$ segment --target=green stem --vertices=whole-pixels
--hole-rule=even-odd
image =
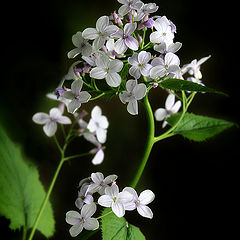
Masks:
[[[27,232],[27,226],[24,226],[23,229],[22,240],[26,240]]]
[[[78,154],[70,156],[64,158],[64,161],[67,161],[75,158],[79,158],[85,156],[92,155],[92,153],[90,152],[85,152],[87,153]]]
[[[144,154],[141,161],[140,165],[131,184],[131,188],[135,188],[141,177],[148,160],[150,154],[153,146],[155,142],[154,139],[155,127],[154,122],[154,118],[152,110],[148,99],[148,95],[146,94],[145,98],[144,96],[144,101],[143,101],[145,109],[146,109],[148,121],[149,132],[146,145]]]

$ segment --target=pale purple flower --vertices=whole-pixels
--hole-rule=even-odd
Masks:
[[[144,3],[138,0],[118,0],[119,3],[124,4],[119,8],[118,13],[122,16],[124,16],[132,10],[139,10],[143,7]]]
[[[119,74],[117,73],[120,72],[122,70],[123,66],[123,62],[117,59],[111,60],[106,56],[104,55],[100,55],[100,56],[96,58],[95,63],[96,63],[96,67],[91,70],[90,73],[90,77],[97,79],[103,79],[105,78],[108,85],[112,87],[117,87],[119,86],[121,82],[121,78]]]
[[[162,53],[160,54],[165,54],[169,52],[174,53],[178,51],[182,46],[182,43],[179,42],[173,43],[167,46],[165,42],[163,42],[158,45],[154,45],[154,47],[153,47],[155,51]]]
[[[52,137],[56,132],[57,128],[57,123],[64,124],[71,124],[71,120],[67,117],[66,116],[62,116],[62,112],[57,108],[52,108],[48,114],[42,112],[34,114],[32,118],[33,121],[38,124],[43,125],[44,125],[43,128],[44,132],[48,137]]]
[[[68,58],[75,58],[77,55],[82,54],[84,56],[90,56],[92,52],[92,47],[82,36],[82,32],[78,32],[72,36],[72,40],[73,44],[76,48],[72,49],[67,55],[68,55]]]
[[[144,83],[137,84],[137,80],[128,80],[126,84],[126,91],[121,92],[119,95],[120,100],[125,104],[128,103],[127,107],[127,111],[131,114],[134,115],[138,114],[138,105],[137,101],[141,99],[146,95],[147,89]]]
[[[160,43],[164,42],[167,46],[173,43],[174,34],[173,34],[170,23],[165,16],[164,17],[158,18],[155,21],[153,25],[154,27],[157,31],[154,32],[150,34],[150,41],[153,43]]]
[[[114,184],[110,187],[106,187],[105,191],[105,195],[103,195],[98,199],[98,203],[102,206],[107,207],[111,207],[114,214],[119,218],[124,216],[125,212],[124,204],[128,204],[127,203],[132,201],[133,197],[128,191],[120,192],[119,191],[118,185]]]
[[[105,143],[106,139],[107,129],[109,125],[109,123],[106,117],[107,116],[102,115],[102,111],[100,107],[99,106],[95,106],[92,111],[91,114],[91,118],[88,124],[87,128],[91,133],[95,133],[98,141],[101,143]]]
[[[139,53],[134,53],[131,58],[130,56],[128,59],[128,63],[132,65],[130,69],[129,70],[129,74],[135,78],[135,79],[139,79],[141,76],[142,75],[147,77],[150,73],[150,69],[152,68],[152,65],[148,63],[151,58],[151,54],[150,52],[142,51]]]
[[[111,36],[118,38],[119,38],[115,43],[115,50],[118,54],[122,54],[125,53],[128,48],[133,49],[131,50],[137,51],[138,49],[138,42],[135,38],[131,36],[134,31],[136,30],[137,24],[135,23],[128,23],[124,26],[124,30],[120,29],[114,34]]]
[[[200,65],[202,64],[210,58],[211,57],[209,54],[209,56],[202,58],[198,61],[195,59],[189,64],[184,65],[182,69],[183,74],[188,71],[189,74],[194,76],[197,79],[201,79],[202,77],[202,75],[200,69]]]
[[[76,207],[80,210],[80,208],[81,210],[84,204],[89,204],[93,203],[94,200],[91,194],[89,194],[88,189],[89,185],[90,184],[86,183],[82,185],[79,192],[78,193],[78,197],[75,202]]]
[[[81,80],[75,80],[71,85],[71,91],[68,91],[63,94],[63,97],[67,99],[69,99],[72,101],[67,105],[68,112],[73,113],[79,108],[80,108],[81,104],[84,103],[88,102],[91,97],[91,95],[86,91],[81,91],[83,83],[83,81]]]
[[[68,73],[64,76],[64,80],[77,80],[82,79],[79,72],[75,70],[77,70],[77,66],[80,62],[81,64],[81,61],[77,61],[73,63],[69,68]]]
[[[147,3],[149,4],[144,4],[144,5],[141,9],[137,11],[137,15],[134,19],[135,21],[139,21],[143,19],[147,14],[147,16],[151,13],[153,13],[157,11],[159,7],[154,3]]]
[[[103,16],[99,18],[96,23],[96,28],[88,28],[84,30],[82,34],[83,38],[87,39],[94,40],[92,46],[95,51],[101,48],[104,44],[108,37],[110,36],[118,30],[118,27],[115,25],[109,25],[109,17],[107,16]]]
[[[162,121],[167,118],[173,114],[178,112],[181,106],[181,102],[179,99],[175,104],[175,95],[171,93],[172,94],[169,94],[166,100],[165,104],[165,108],[159,108],[155,111],[155,115],[156,121]],[[167,125],[167,121],[164,121],[162,126],[163,128]]]
[[[144,190],[144,191],[140,193],[139,198],[137,193],[133,188],[129,187],[125,187],[123,190],[123,192],[128,192],[133,196],[133,200],[132,201],[125,204],[124,206],[125,210],[132,210],[137,209],[138,212],[141,216],[152,219],[153,218],[153,214],[151,210],[147,205],[153,201],[155,197],[154,193],[150,190]]]
[[[66,214],[66,222],[71,225],[73,225],[70,229],[69,231],[71,236],[74,237],[75,237],[82,232],[83,229],[90,230],[95,230],[99,228],[99,223],[97,219],[91,217],[96,211],[96,204],[94,203],[90,203],[92,204],[87,204],[83,206],[81,210],[81,215],[79,212],[75,211],[68,211]]]
[[[151,63],[153,67],[152,68],[150,71],[150,77],[154,79],[157,79],[162,77],[170,73],[177,73],[179,70],[180,61],[177,55],[174,54],[170,52],[165,55],[164,59],[160,57],[154,58]]]
[[[117,179],[117,175],[110,175],[105,178],[103,174],[99,172],[96,172],[91,174],[91,179],[92,181],[90,185],[89,184],[88,192],[93,194],[93,193],[97,192],[101,195],[103,195],[105,193],[105,189]]]

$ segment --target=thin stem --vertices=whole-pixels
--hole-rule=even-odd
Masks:
[[[27,226],[24,226],[23,229],[22,240],[26,240],[27,232]]]
[[[112,214],[112,210],[107,213],[96,218],[97,219],[101,219],[110,214],[111,212]]]
[[[64,158],[64,161],[67,161],[75,158],[79,158],[85,156],[91,155],[94,153],[89,152],[85,152],[87,153],[78,154],[70,156]]]
[[[148,160],[150,154],[153,146],[154,144],[154,134],[155,130],[154,119],[153,113],[149,102],[147,94],[146,95],[144,98],[144,106],[146,110],[147,114],[148,121],[149,133],[146,145],[144,154],[141,161],[140,165],[131,184],[131,187],[135,188],[141,177]]]
[[[90,98],[89,101],[92,101],[97,99],[100,98],[105,95],[105,92],[104,92],[99,95],[93,98]]]
[[[63,150],[60,145],[56,137],[56,135],[53,136],[53,137],[56,144],[60,152],[61,154]]]

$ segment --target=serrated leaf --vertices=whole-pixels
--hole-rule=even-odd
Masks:
[[[182,120],[179,124],[174,130],[173,133],[182,135],[183,136],[191,140],[198,141],[198,142],[203,141],[216,135],[228,128],[232,127],[235,124],[233,123],[225,120],[203,116],[197,115],[190,113],[185,113],[185,114]],[[168,118],[167,117],[167,122],[172,126],[174,126],[177,122],[181,115],[181,113],[176,113],[178,114],[174,114]]]
[[[36,167],[28,162],[26,162],[19,147],[11,141],[0,125],[0,198],[0,215],[5,217],[11,221],[9,227],[14,230],[25,226],[28,229],[32,227],[46,193],[45,192],[43,186],[39,180],[39,175]],[[53,235],[55,228],[55,223],[53,215],[53,211],[50,203],[48,203],[42,215],[37,228],[41,233],[47,237],[49,237]]]
[[[141,232],[139,228],[133,225],[128,223],[124,217],[120,218],[119,218],[113,213],[111,213],[106,216],[102,218],[101,222],[102,238],[104,240],[146,240],[144,236]],[[107,213],[112,210],[108,209],[105,209],[102,214],[103,215],[107,214]]]
[[[223,93],[223,92],[212,89],[197,83],[191,82],[186,80],[171,78],[167,78],[169,79],[164,80],[160,83],[159,84],[162,88],[172,90],[179,91],[184,90],[182,91],[200,92],[213,93],[227,96],[227,94]]]

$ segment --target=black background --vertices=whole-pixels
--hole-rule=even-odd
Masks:
[[[55,103],[45,98],[45,94],[53,90],[72,62],[66,56],[67,52],[73,48],[71,38],[73,34],[88,27],[94,27],[97,19],[103,15],[107,15],[120,6],[116,0],[96,1],[71,0],[69,1],[14,1],[3,3],[1,22],[2,58],[0,106],[0,120],[12,139],[21,144],[24,152],[38,167],[43,185],[47,188],[55,171],[59,157],[53,141],[44,135],[41,128],[32,122],[31,117],[36,112],[43,111],[47,112]],[[230,238],[236,225],[233,219],[236,211],[237,173],[237,163],[239,159],[239,129],[233,128],[203,143],[190,142],[179,136],[165,140],[154,147],[146,169],[137,188],[138,193],[147,188],[156,193],[156,198],[150,206],[154,213],[154,218],[150,220],[139,217],[137,213],[128,213],[126,217],[132,223],[140,227],[146,238],[151,240],[160,239],[165,240],[205,238],[204,239]],[[230,97],[204,94],[197,96],[190,108],[194,113],[221,118],[239,123],[239,64],[237,60],[238,42],[238,32],[237,19],[234,13],[235,6],[229,1],[225,2],[221,1],[216,4],[207,0],[199,1],[178,0],[166,1],[156,1],[159,6],[158,15],[165,15],[177,25],[176,41],[183,42],[183,46],[177,54],[181,60],[181,65],[188,63],[195,58],[199,59],[210,54],[212,57],[202,66],[203,82],[208,86],[226,92]],[[110,123],[105,160],[101,166],[92,166],[89,158],[74,160],[63,167],[51,197],[56,221],[56,231],[53,239],[71,239],[68,230],[70,226],[65,223],[65,214],[68,210],[75,209],[74,202],[77,195],[76,187],[79,181],[93,172],[100,171],[106,175],[116,173],[119,177],[118,185],[122,188],[129,184],[142,154],[147,132],[146,116],[141,106],[139,116],[130,116],[117,97],[110,101],[102,100],[84,105],[89,112],[96,103],[101,106]],[[149,95],[153,110],[163,106],[167,94],[155,88]],[[8,230],[9,221],[1,217],[1,235],[6,234],[6,239],[21,239],[21,233]],[[77,153],[91,148],[90,144],[81,140],[73,143],[68,152]],[[41,234],[37,233],[34,239],[45,239]],[[101,239],[99,234],[91,239]],[[156,131],[160,133],[160,127]]]

